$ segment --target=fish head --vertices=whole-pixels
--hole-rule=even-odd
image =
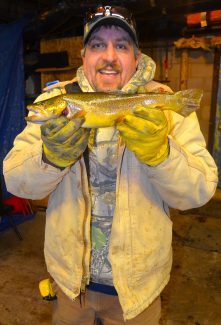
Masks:
[[[41,101],[34,103],[28,105],[27,108],[33,114],[30,114],[27,118],[26,116],[26,121],[32,122],[35,123],[39,123],[47,121],[47,120],[56,118],[60,116],[64,112],[67,107],[68,103],[64,100],[62,96],[58,95],[60,96],[53,97],[46,100]]]

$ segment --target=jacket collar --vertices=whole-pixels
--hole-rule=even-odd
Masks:
[[[123,87],[121,91],[124,93],[136,93],[138,88],[138,87],[143,86],[148,82],[152,80],[154,76],[155,72],[156,66],[155,62],[148,56],[144,54],[143,53],[137,69],[137,70],[133,76],[127,84]],[[83,70],[83,66],[82,66],[78,68],[77,73],[77,77],[78,83],[80,87],[83,92],[94,92],[94,90],[87,79],[85,75]]]

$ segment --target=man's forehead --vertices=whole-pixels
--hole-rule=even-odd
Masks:
[[[93,40],[103,40],[107,38],[114,38],[114,40],[121,41],[125,41],[131,43],[132,41],[131,37],[130,36],[124,29],[119,26],[113,25],[104,25],[100,26],[93,31],[89,39],[88,43],[89,43]],[[110,31],[109,33],[107,32]]]

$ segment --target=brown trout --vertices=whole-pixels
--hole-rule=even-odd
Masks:
[[[132,114],[134,110],[138,105],[142,105],[148,109],[157,108],[164,110],[171,110],[183,116],[187,116],[192,112],[199,108],[202,95],[202,91],[198,89],[189,89],[173,93],[153,93],[137,94],[91,93],[80,93],[64,94],[42,101],[31,104],[26,107],[33,114],[25,118],[27,121],[35,123],[42,123],[50,119],[65,115],[69,118],[73,118],[81,116],[85,116],[85,121],[82,126],[86,128],[95,128],[112,126],[119,120],[128,114]]]

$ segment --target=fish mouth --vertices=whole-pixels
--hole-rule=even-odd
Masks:
[[[46,112],[42,107],[37,107],[29,105],[27,107],[28,111],[34,113],[32,116],[48,116],[47,110]]]
[[[43,112],[41,110],[41,112],[38,110],[31,108],[29,108],[27,107],[29,111],[30,112],[35,113],[33,114],[37,116],[42,115]]]
[[[36,122],[48,120],[50,117],[47,111],[45,111],[42,107],[38,106],[38,107],[30,105],[27,106],[28,111],[33,113],[26,117],[26,121],[36,121]]]

